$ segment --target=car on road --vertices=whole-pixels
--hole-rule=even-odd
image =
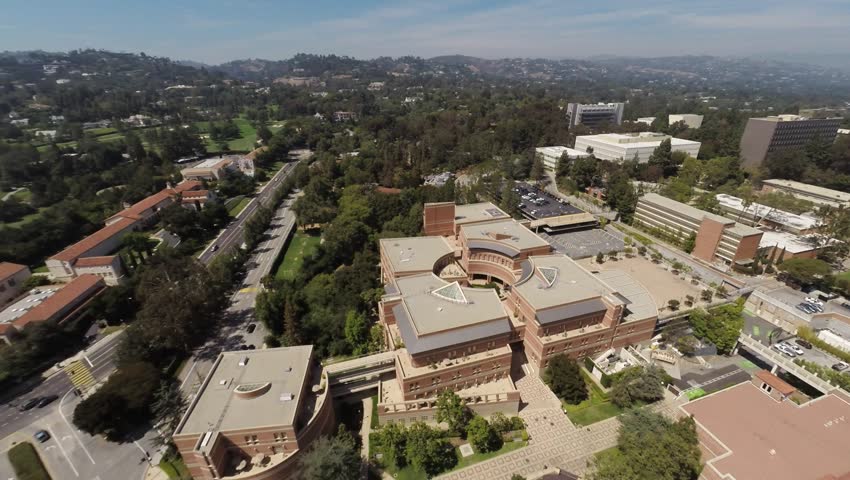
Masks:
[[[252,333],[254,332],[256,328],[256,324],[252,323],[248,325],[247,329],[247,333],[251,334]]]
[[[47,431],[43,430],[38,430],[32,437],[40,443],[43,443],[50,439],[51,437],[49,433]]]
[[[40,398],[36,406],[39,408],[42,408],[48,405],[59,398],[58,395],[50,395]]]
[[[840,372],[848,368],[847,364],[843,362],[839,362],[837,363],[832,365],[832,369]]]
[[[781,344],[787,348],[785,349],[789,349],[798,355],[803,355],[804,353],[803,349],[802,349],[798,346],[790,343],[786,341]]]
[[[214,252],[218,250],[219,248],[219,244],[218,246],[217,244],[212,246],[211,251]]]
[[[795,338],[795,343],[806,349],[812,349],[812,344],[809,342],[803,339],[797,338],[796,340]]]
[[[40,397],[35,397],[23,403],[19,406],[19,411],[27,411],[35,407],[39,402],[41,400]]]

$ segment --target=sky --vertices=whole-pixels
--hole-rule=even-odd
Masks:
[[[0,6],[0,50],[33,50],[64,51],[81,47],[134,52],[213,64],[241,58],[285,59],[297,53],[335,54],[366,58],[409,55],[425,57],[459,54],[493,58],[516,57],[581,58],[599,55],[644,56],[699,54],[736,56],[821,53],[850,54],[850,0],[486,0],[396,0],[313,0],[309,1],[271,0],[133,0],[3,0]]]

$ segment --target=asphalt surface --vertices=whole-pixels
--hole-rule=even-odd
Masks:
[[[235,248],[240,247],[244,240],[243,229],[245,224],[254,214],[261,205],[268,204],[274,192],[295,167],[298,162],[285,164],[270,181],[266,183],[255,197],[219,235],[197,258],[206,265],[218,256]]]
[[[595,256],[599,253],[607,254],[612,251],[622,252],[624,248],[624,242],[619,238],[615,237],[606,231],[598,229],[563,233],[557,234],[543,234],[541,235],[551,243],[557,251],[565,254],[573,259],[581,259]]]
[[[24,412],[18,411],[18,406],[31,398],[55,395],[60,398],[73,388],[71,381],[65,373],[60,371],[45,379],[29,391],[0,406],[0,438],[5,437],[38,420],[49,413],[57,401],[43,408],[34,408]],[[115,335],[92,347],[90,352],[85,355],[91,365],[90,369],[97,380],[106,379],[115,367],[115,354],[122,335]]]
[[[568,203],[562,203],[552,194],[541,190],[534,186],[524,182],[520,182],[516,184],[515,191],[520,195],[521,199],[520,209],[534,219],[550,218],[565,215],[584,213],[584,211]],[[542,198],[546,203],[542,205],[538,205],[532,202],[537,198]],[[533,197],[529,196],[529,192],[535,196]],[[530,198],[521,198],[527,196]]]
[[[271,273],[271,269],[295,226],[295,214],[289,209],[295,197],[290,196],[279,207],[264,238],[253,252],[247,263],[247,270],[239,289],[231,297],[231,304],[222,318],[222,323],[216,335],[195,351],[188,363],[189,367],[180,374],[181,387],[189,397],[196,393],[218,355],[224,351],[238,350],[242,345],[252,345],[256,348],[262,348],[266,332],[264,326],[254,317],[254,309],[256,298],[262,287],[261,282],[262,278]],[[247,329],[250,324],[255,324],[255,330],[250,334]]]

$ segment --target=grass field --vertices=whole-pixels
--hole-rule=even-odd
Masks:
[[[234,139],[227,141],[228,149],[232,151],[236,151],[249,152],[255,148],[256,134],[256,130],[247,119],[239,117],[234,120],[239,129],[240,134],[239,138]],[[208,153],[219,153],[221,149],[216,141],[212,140],[208,135],[209,127],[209,122],[203,121],[195,124],[202,136]]]
[[[850,281],[850,271],[846,271],[835,275],[835,276],[837,280],[840,279],[844,279]]]
[[[7,223],[0,222],[0,225],[4,225],[8,227],[19,227],[29,223],[41,217],[41,213],[48,207],[40,207],[37,212],[27,215],[15,222],[11,222]]]
[[[300,269],[305,256],[313,253],[317,248],[320,242],[320,235],[312,235],[296,231],[275,274],[275,278],[283,280],[292,279]]]
[[[701,388],[697,388],[692,390],[688,390],[686,394],[689,400],[694,400],[701,397],[706,395],[707,393],[706,391]]]
[[[622,413],[622,409],[611,402],[609,396],[594,382],[587,378],[587,374],[582,370],[582,374],[585,378],[589,393],[589,398],[577,405],[571,405],[564,402],[562,404],[570,420],[575,424],[581,426],[586,426],[611,417],[616,416]]]
[[[523,447],[527,446],[528,441],[506,441],[500,450],[484,453],[475,453],[466,458],[462,457],[458,448],[454,450],[458,460],[456,466],[450,470],[442,473],[443,474],[468,467],[477,463],[505,454]],[[399,480],[425,480],[429,477],[423,472],[409,465],[404,468],[398,469],[391,467],[385,468],[386,473],[390,474],[392,478]]]
[[[13,447],[8,451],[9,460],[17,476],[17,480],[52,480],[45,467],[37,452],[32,444],[28,442],[24,442]]]
[[[239,202],[232,206],[232,208],[228,208],[228,213],[229,211],[230,216],[235,218],[248,204],[252,199],[247,197],[243,197]]]

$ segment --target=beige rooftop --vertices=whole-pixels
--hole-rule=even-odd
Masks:
[[[595,298],[599,298],[614,293],[613,289],[565,255],[556,254],[552,255],[530,257],[534,270],[533,274],[526,280],[513,287],[537,310],[558,306]]]
[[[625,298],[627,304],[626,308],[628,312],[624,317],[624,321],[634,321],[657,317],[658,311],[654,300],[650,294],[642,284],[638,282],[626,272],[616,269],[600,271],[596,276],[598,278],[617,291],[620,296]]]
[[[507,219],[505,220],[491,222],[483,224],[465,225],[461,227],[461,231],[468,241],[476,240],[481,241],[495,242],[519,251],[540,247],[548,247],[549,243],[513,219]],[[475,248],[472,244],[471,247]]]
[[[416,237],[381,239],[380,244],[381,252],[388,258],[392,265],[393,271],[397,273],[430,271],[438,260],[454,251],[453,247],[448,243],[447,239],[441,236],[428,236],[424,237]]]
[[[486,289],[462,287],[457,283],[449,283],[432,274],[422,274],[395,280],[406,309],[418,336],[426,335],[508,318],[494,289]]]
[[[462,225],[470,223],[476,223],[502,219],[507,219],[511,217],[491,202],[482,202],[480,203],[457,205],[455,207],[455,225]]]
[[[195,400],[190,406],[175,434],[200,433],[211,431],[226,431],[265,426],[294,425],[303,388],[310,366],[313,345],[227,352],[220,355]],[[236,388],[249,392],[267,389],[264,393],[253,398],[241,398]]]

